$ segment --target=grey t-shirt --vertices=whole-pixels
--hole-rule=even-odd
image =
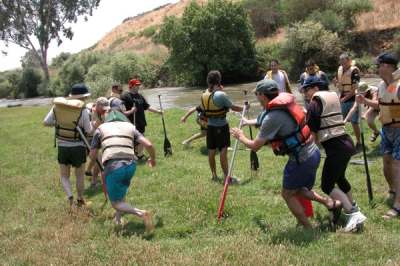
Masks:
[[[213,95],[213,100],[216,106],[220,107],[221,108],[227,108],[227,109],[231,108],[233,104],[224,91],[216,91]],[[208,118],[208,125],[211,126],[218,126],[218,127],[226,125],[228,123],[225,117],[223,118]]]
[[[115,97],[111,97],[110,99],[109,97],[110,107],[113,111],[114,110],[121,112],[125,112],[126,110],[125,105],[124,105],[122,100],[120,99]]]
[[[126,165],[130,164],[133,161],[129,160],[125,160],[118,159],[114,160],[109,160],[105,163],[104,168],[104,175],[107,176],[109,172]],[[102,134],[100,130],[96,129],[93,137],[91,145],[91,149],[99,149],[101,148],[101,144]],[[140,132],[135,129],[133,134],[134,140],[139,141],[143,136]]]
[[[289,135],[297,129],[297,125],[293,118],[285,111],[281,110],[268,111],[261,124],[260,130],[257,136],[257,138],[267,141],[271,141],[271,140]],[[301,148],[299,152],[298,157],[299,161],[302,162],[308,159],[314,152],[318,147],[314,142],[310,142]],[[293,154],[289,154],[289,160],[297,160]]]

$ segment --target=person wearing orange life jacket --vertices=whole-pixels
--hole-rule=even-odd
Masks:
[[[383,172],[389,187],[389,193],[394,200],[392,208],[382,217],[388,219],[400,216],[400,71],[397,66],[399,62],[398,58],[394,55],[389,53],[382,53],[374,60],[378,67],[378,72],[383,81],[378,86],[378,101],[366,99],[363,95],[357,95],[357,102],[361,104],[365,104],[373,108],[380,110],[379,117],[382,124],[381,137],[381,151],[383,154]]]
[[[337,208],[340,204],[340,202],[321,196],[312,190],[315,182],[316,173],[320,160],[320,152],[313,140],[309,129],[306,124],[304,110],[296,103],[293,94],[279,92],[278,84],[272,80],[264,80],[257,83],[255,91],[256,96],[262,106],[265,110],[262,120],[259,133],[255,139],[251,140],[245,136],[242,130],[238,128],[231,129],[231,134],[249,148],[256,151],[267,143],[271,144],[273,150],[276,155],[288,155],[289,159],[284,169],[282,195],[288,207],[300,224],[306,228],[311,228],[312,226],[305,213],[305,211],[298,199],[298,195],[307,199],[319,202],[329,209]]]
[[[85,106],[84,100],[90,95],[87,87],[83,84],[75,84],[72,88],[68,98],[60,97],[54,99],[54,105],[46,116],[43,122],[44,126],[54,126],[56,130],[56,135],[58,150],[58,161],[60,169],[60,179],[64,190],[67,195],[70,206],[73,206],[74,200],[70,180],[70,174],[71,166],[75,168],[77,195],[77,203],[78,207],[86,205],[83,197],[84,187],[84,181],[86,157],[86,148],[84,142],[82,141],[76,128],[77,125],[82,128],[85,133],[90,133],[95,125],[90,122],[89,112]]]
[[[334,80],[334,84],[338,89],[340,94],[341,110],[344,118],[345,118],[353,106],[355,101],[355,95],[358,88],[358,84],[360,81],[360,71],[357,66],[356,67],[349,54],[344,53],[339,56],[340,65],[338,69],[336,78]],[[357,109],[352,116],[350,121],[352,125],[353,131],[356,138],[356,152],[362,152],[361,137],[361,133],[359,123],[359,114]]]
[[[345,172],[351,157],[356,151],[352,139],[345,131],[343,117],[341,111],[340,102],[336,92],[320,91],[320,88],[324,86],[324,82],[315,76],[311,76],[306,80],[301,88],[301,92],[309,103],[307,107],[307,123],[313,135],[315,140],[321,144],[325,150],[327,156],[324,163],[321,180],[321,187],[322,191],[334,199],[340,201],[345,211],[347,218],[347,223],[344,229],[345,232],[352,232],[365,222],[366,218],[360,211],[352,196],[351,190],[351,186],[345,176]],[[341,213],[337,213],[333,222],[336,226]]]
[[[264,80],[268,80],[267,79],[276,81],[279,87],[280,92],[285,92],[292,93],[290,85],[290,82],[287,73],[283,70],[278,67],[280,67],[279,62],[277,59],[273,59],[270,63],[270,70],[266,74]]]
[[[150,212],[133,207],[126,202],[125,199],[131,180],[136,170],[136,162],[137,158],[134,149],[134,141],[142,144],[150,155],[148,162],[149,167],[154,167],[156,163],[155,158],[155,150],[151,142],[142,135],[130,122],[125,115],[115,110],[110,110],[110,105],[103,105],[102,107],[105,114],[105,122],[98,127],[95,131],[91,145],[90,157],[94,160],[97,156],[98,150],[102,149],[102,162],[104,166],[104,173],[107,193],[113,207],[116,211],[115,216],[115,221],[118,225],[122,223],[121,218],[122,213],[127,213],[135,215],[143,219],[147,230],[151,231],[153,228],[152,216]]]

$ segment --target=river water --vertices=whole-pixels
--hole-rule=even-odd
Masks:
[[[159,100],[158,95],[161,95],[162,104],[164,109],[174,108],[176,107],[186,109],[200,104],[200,98],[204,88],[171,87],[167,88],[142,89],[141,92],[146,98],[151,106],[159,108]],[[249,99],[251,105],[250,116],[252,116],[260,111],[261,109],[252,90],[255,88],[256,82],[248,83],[224,86],[224,90],[235,104],[242,105],[245,99],[244,96],[244,91],[247,90]],[[50,105],[53,98],[33,98],[31,99],[15,99],[17,100],[0,99],[0,107],[25,106],[37,106]],[[376,78],[367,78],[361,80],[375,86],[379,83],[380,79]],[[302,104],[303,98],[298,91],[294,89],[294,93],[298,101]],[[298,87],[298,84],[292,84],[292,88]],[[334,89],[332,85],[330,89]]]

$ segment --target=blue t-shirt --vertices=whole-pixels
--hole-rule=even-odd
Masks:
[[[213,100],[215,105],[220,108],[225,108],[229,109],[231,108],[233,104],[224,91],[216,91],[213,95]],[[214,126],[218,127],[226,125],[228,123],[225,117],[221,118],[208,118],[208,125],[210,126]]]

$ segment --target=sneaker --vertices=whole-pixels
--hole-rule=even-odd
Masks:
[[[152,233],[154,230],[153,218],[151,213],[147,211],[146,212],[145,211],[143,215],[143,219],[145,226],[147,234],[148,233]]]
[[[234,185],[239,184],[241,180],[238,178],[234,177],[230,177],[229,182],[230,185]]]
[[[346,215],[350,216],[349,217],[346,225],[344,229],[344,232],[352,232],[357,230],[364,222],[367,219],[360,211],[352,213]]]

